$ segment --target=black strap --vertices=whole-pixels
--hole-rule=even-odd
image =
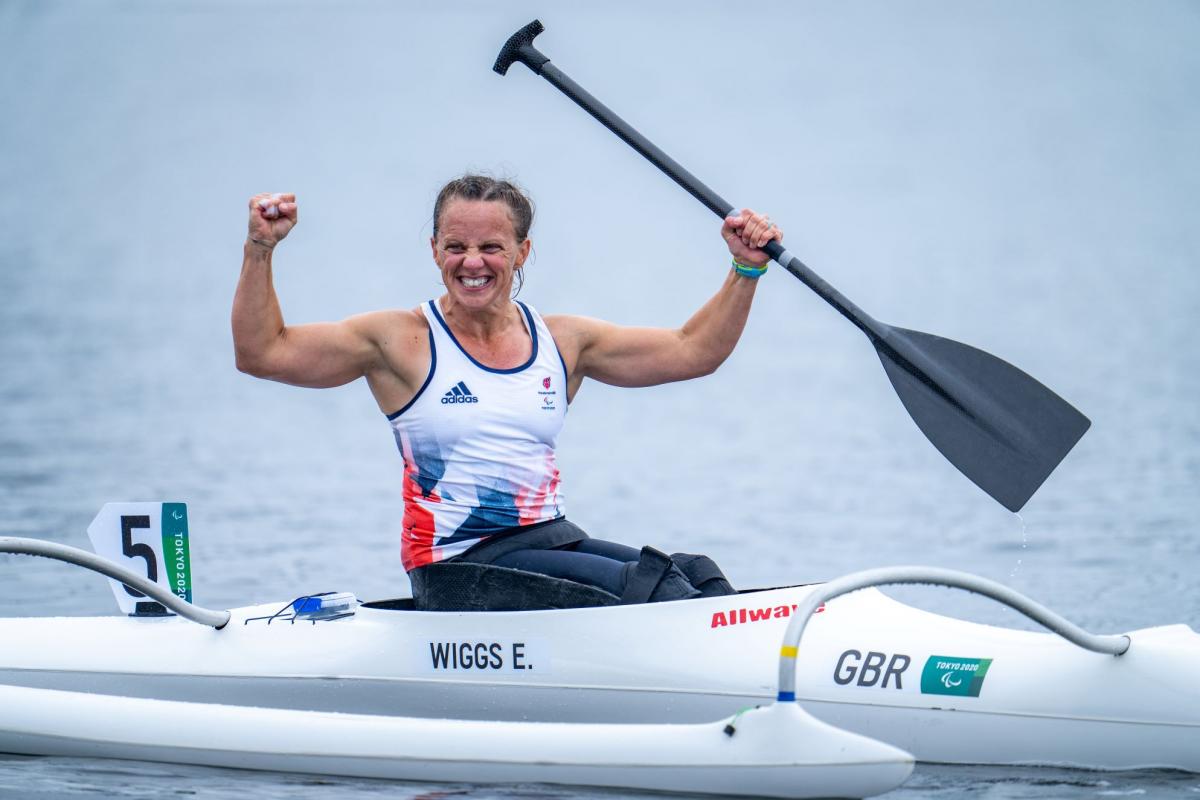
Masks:
[[[509,553],[524,549],[554,549],[574,544],[589,538],[586,532],[564,517],[513,531],[491,536],[472,547],[462,554],[450,560],[469,563],[490,564]]]
[[[709,597],[735,594],[736,591],[716,563],[710,558],[704,555],[681,553],[676,553],[671,555],[672,560],[686,576],[691,584],[699,590],[703,596]]]
[[[639,561],[635,563],[629,573],[621,600],[622,604],[647,603],[660,582],[673,565],[670,557],[650,546],[646,546],[641,549]]]

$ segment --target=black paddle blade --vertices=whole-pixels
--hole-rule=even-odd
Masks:
[[[1091,425],[1083,414],[1035,379],[1014,366],[986,352],[955,341],[916,331],[880,325],[882,338],[871,337],[885,369],[904,406],[923,433],[944,456],[968,478],[1013,513],[1020,510]]]

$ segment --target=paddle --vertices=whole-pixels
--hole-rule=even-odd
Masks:
[[[1010,511],[1019,511],[1087,430],[1091,421],[1032,377],[1008,363],[981,350],[949,339],[880,323],[850,301],[774,240],[763,249],[776,261],[857,326],[871,341],[897,394],[922,432],[955,467]],[[720,217],[727,217],[735,208],[567,76],[533,46],[533,39],[545,29],[536,19],[508,38],[493,68],[501,76],[518,60],[556,87]]]

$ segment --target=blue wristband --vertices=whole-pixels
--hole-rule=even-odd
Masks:
[[[753,279],[757,279],[763,275],[767,270],[769,263],[759,267],[748,266],[740,263],[734,259],[732,262],[733,269],[739,274]]]

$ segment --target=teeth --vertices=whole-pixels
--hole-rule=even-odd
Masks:
[[[462,281],[465,286],[472,288],[476,288],[484,286],[489,281],[489,277],[483,276],[484,277],[473,278],[463,277]]]

